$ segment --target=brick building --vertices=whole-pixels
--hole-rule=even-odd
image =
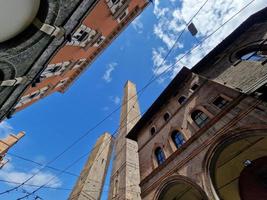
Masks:
[[[267,121],[267,19],[267,7],[248,19],[241,25],[196,65],[190,70],[184,67],[136,124],[128,134],[128,138],[137,141],[139,158],[141,198],[145,200],[213,200],[217,199],[232,200],[262,200],[267,199]]]
[[[0,120],[10,116],[15,112],[21,110],[42,98],[54,92],[64,92],[73,82],[101,53],[136,16],[139,15],[148,4],[148,0],[75,0],[69,1],[65,0],[61,1],[51,0],[14,0],[7,3],[5,2],[0,3],[0,9],[1,13],[6,13],[4,17],[8,18],[9,13],[13,13],[11,18],[15,20],[8,24],[0,22],[1,29],[6,30],[0,38]],[[15,15],[13,11],[17,6],[21,6],[20,12]]]

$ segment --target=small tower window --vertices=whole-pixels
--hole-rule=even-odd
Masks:
[[[174,131],[171,136],[172,139],[176,147],[177,148],[181,147],[185,142],[185,140],[182,134],[183,133],[181,133],[178,131]]]
[[[170,114],[169,113],[165,113],[163,117],[165,121],[168,121],[170,118]]]
[[[118,182],[119,182],[117,178],[114,182],[113,194],[113,198],[114,198],[118,195],[118,191],[119,187],[118,189],[119,185]]]
[[[199,110],[194,111],[191,115],[191,116],[193,120],[198,126],[200,128],[201,128],[209,121],[209,117],[203,112]]]
[[[151,135],[154,135],[156,131],[155,127],[152,127],[150,130]]]
[[[181,96],[178,100],[179,104],[181,104],[185,103],[186,99],[186,97],[185,96]]]
[[[163,148],[158,147],[155,151],[155,155],[158,163],[158,165],[160,165],[164,162],[166,158],[165,159],[165,155],[162,149]]]
[[[213,103],[214,105],[221,109],[222,108],[226,106],[229,102],[230,101],[228,101],[222,97],[220,96],[216,98]]]
[[[191,90],[195,91],[199,86],[198,84],[194,84],[191,88]]]

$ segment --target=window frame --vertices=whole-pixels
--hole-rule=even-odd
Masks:
[[[201,86],[197,83],[195,83],[191,85],[190,89],[193,93],[194,92]]]
[[[181,95],[178,99],[178,103],[181,105],[185,104],[186,100],[187,102],[187,97],[183,95]],[[180,101],[181,98],[185,98],[184,99],[181,103]]]
[[[254,60],[249,60],[250,57],[253,57],[253,51],[254,53],[254,54],[258,52],[265,52],[267,53],[267,42],[263,41],[261,41],[259,42],[250,44],[240,48],[231,54],[229,58],[230,62],[233,63],[234,66],[238,65],[241,62],[258,62],[262,64],[263,65],[267,63],[267,55],[266,53],[266,57],[264,54],[265,60],[263,57],[261,60],[257,61],[258,60],[252,61]],[[251,54],[252,55],[247,57],[249,58],[243,59],[241,58],[249,54]]]
[[[191,113],[191,118],[195,124],[196,124],[198,128],[202,128],[209,122],[210,118],[206,113],[199,109],[197,109],[192,112]],[[198,112],[195,117],[194,117],[192,116],[196,114],[193,113],[195,113]],[[201,122],[199,124],[198,121],[200,118]],[[205,118],[204,119],[202,118],[203,114]],[[198,117],[197,119],[196,117],[197,115]]]
[[[156,127],[154,126],[153,125],[150,129],[150,135],[153,136],[156,134]],[[152,131],[153,130],[155,131]],[[153,132],[153,133],[152,134],[152,132]]]
[[[213,102],[211,102],[213,106],[214,106],[219,109],[222,109],[230,103],[230,100],[221,95],[218,96],[211,101]],[[222,99],[226,102],[224,103],[219,103],[217,106],[215,103],[220,97]]]
[[[171,135],[171,139],[174,144],[176,148],[177,149],[181,148],[186,141],[186,140],[183,133],[182,132],[178,130],[174,130],[173,132],[172,130],[170,137]],[[178,144],[174,136],[174,135],[178,135],[179,138],[179,142]],[[182,139],[179,137],[180,136],[182,136]]]
[[[154,151],[154,155],[155,155],[158,166],[163,164],[166,160],[166,156],[162,147],[157,147]]]
[[[163,118],[165,122],[167,122],[171,119],[171,115],[168,111],[164,113]]]
[[[266,55],[262,54],[263,55],[257,54],[260,52],[264,52],[259,50],[257,51],[251,51],[241,56],[240,59],[241,61],[245,61],[258,62],[265,62],[263,61],[267,60],[267,53]],[[242,58],[246,56],[247,56],[246,58]]]

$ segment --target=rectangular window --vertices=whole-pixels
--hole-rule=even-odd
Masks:
[[[68,61],[64,62],[55,64],[49,64],[42,74],[41,73],[40,80],[44,80],[44,79],[54,76],[58,76],[63,74],[61,73],[63,73],[67,70],[71,63]]]
[[[192,91],[194,91],[200,86],[198,84],[194,84],[191,88]]]
[[[216,98],[213,103],[216,107],[220,108],[220,109],[226,106],[229,102],[229,101],[220,96]]]
[[[89,43],[96,37],[97,33],[96,31],[90,28],[83,24],[79,27],[79,28],[73,35],[70,42],[67,43],[67,45],[77,46],[84,47]]]
[[[120,23],[126,18],[126,17],[129,13],[128,9],[126,9],[120,16],[117,20],[119,24]]]
[[[126,16],[127,16],[129,12],[127,8],[128,8],[129,4],[132,1],[130,0],[106,0],[108,6],[113,16],[114,20],[117,20],[119,24]]]

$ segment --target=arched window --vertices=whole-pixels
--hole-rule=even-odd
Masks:
[[[169,113],[165,113],[163,117],[165,121],[168,121],[170,118],[170,114]]]
[[[241,56],[241,60],[254,61],[263,61],[267,59],[267,51],[254,51],[247,53]]]
[[[158,147],[155,151],[155,155],[158,163],[159,165],[163,163],[165,160],[165,155],[162,149],[163,148]]]
[[[198,126],[199,127],[201,128],[202,127],[208,122],[209,118],[205,113],[199,110],[194,111],[191,115],[191,116],[193,120]]]
[[[155,127],[152,127],[150,130],[151,135],[153,136],[154,135],[156,131]]]
[[[186,99],[186,97],[185,96],[181,96],[178,100],[179,103],[181,104],[185,103]]]
[[[174,131],[171,136],[172,139],[177,148],[181,147],[185,142],[185,140],[182,134],[183,133],[181,133],[178,131]]]

